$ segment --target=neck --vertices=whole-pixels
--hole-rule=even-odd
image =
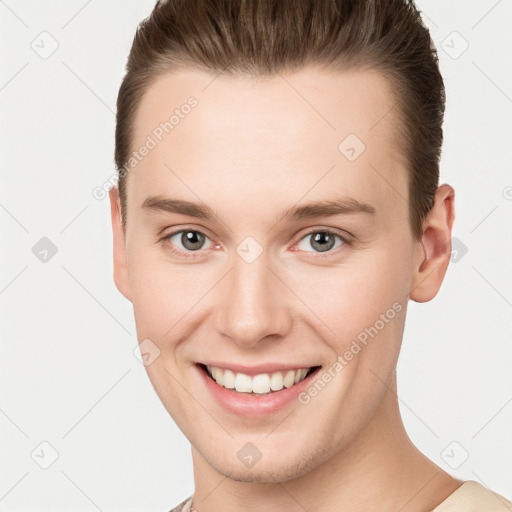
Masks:
[[[453,478],[422,454],[413,444],[407,435],[399,412],[395,376],[374,416],[349,444],[336,452],[333,446],[333,456],[324,463],[297,479],[273,483],[251,483],[234,481],[212,468],[196,449],[192,448],[195,488],[193,506],[199,512],[212,512],[220,510],[224,512],[257,511],[265,510],[270,512],[287,511],[333,512],[341,510],[348,512],[377,509],[383,512],[414,512],[432,510],[458,488],[463,482]]]

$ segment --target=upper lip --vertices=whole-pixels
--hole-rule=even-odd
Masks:
[[[242,373],[251,376],[266,373],[271,373],[281,371],[297,370],[304,368],[308,369],[320,365],[298,364],[289,364],[270,362],[252,366],[246,366],[233,363],[218,361],[202,361],[200,364],[231,370],[235,373]]]

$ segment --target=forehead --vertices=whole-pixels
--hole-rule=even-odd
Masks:
[[[296,202],[307,193],[311,200],[336,191],[366,201],[380,202],[382,206],[395,205],[398,195],[407,198],[406,176],[398,145],[396,100],[385,77],[374,71],[353,70],[344,72],[327,72],[314,67],[308,67],[292,74],[278,74],[264,80],[211,74],[191,69],[185,69],[164,75],[154,82],[144,95],[135,116],[133,150],[138,150],[145,145],[151,148],[132,170],[127,181],[128,204],[134,201],[139,206],[147,196],[169,192],[192,199],[214,197],[215,190],[235,206],[242,206],[252,197],[266,193],[271,203],[280,199]]]

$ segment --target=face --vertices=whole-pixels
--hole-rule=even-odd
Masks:
[[[392,90],[380,74],[370,71],[328,72],[309,67],[295,73],[258,81],[184,70],[162,77],[147,90],[136,116],[133,149],[152,146],[127,177],[126,239],[122,238],[116,190],[111,192],[115,237],[115,277],[118,288],[133,304],[138,338],[148,351],[147,373],[164,406],[191,443],[196,454],[217,471],[236,480],[260,482],[285,481],[303,475],[343,449],[365,428],[382,402],[384,386],[394,373],[402,336],[407,301],[418,277],[415,272],[424,253],[409,229],[407,171],[400,155]],[[234,389],[224,388],[207,375],[204,364],[234,372],[212,371]],[[303,379],[286,376],[291,370],[317,368]],[[161,128],[177,108],[172,130]],[[192,108],[183,108],[191,96],[197,100]]]

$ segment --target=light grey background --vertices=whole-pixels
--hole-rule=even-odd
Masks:
[[[0,0],[0,136],[1,154],[0,223],[3,241],[0,256],[1,347],[0,352],[0,511],[166,511],[193,492],[190,446],[159,401],[139,360],[132,354],[137,342],[131,305],[113,286],[112,243],[108,197],[98,201],[91,192],[113,174],[115,100],[136,25],[152,8],[154,0],[73,0],[59,1]],[[512,494],[512,342],[512,58],[512,0],[426,0],[418,3],[438,48],[447,90],[447,108],[441,178],[456,189],[456,216],[453,260],[439,295],[426,305],[411,302],[399,367],[399,398],[407,430],[418,447],[439,465],[461,479],[474,479],[510,498]],[[33,253],[45,250],[36,244],[45,236],[58,248],[44,263]]]

